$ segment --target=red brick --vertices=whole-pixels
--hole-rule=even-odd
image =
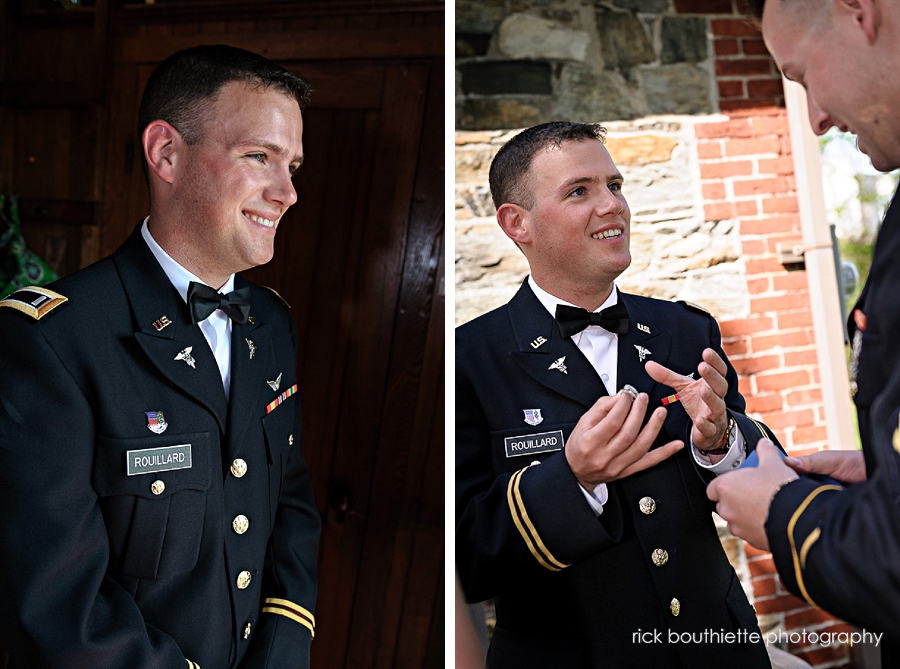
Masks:
[[[731,0],[675,0],[675,9],[678,14],[696,13],[697,14],[732,14],[733,10]]]
[[[804,330],[799,331],[785,332],[780,332],[775,335],[757,335],[753,337],[752,343],[754,352],[757,354],[779,348],[787,348],[807,346],[813,343],[811,333]]]
[[[704,213],[706,221],[717,221],[732,218],[734,217],[734,205],[730,202],[723,202],[719,203],[709,204],[704,205]]]
[[[720,81],[718,82],[718,91],[720,98],[742,98],[746,96],[743,80],[738,80]]]
[[[833,616],[822,610],[810,607],[807,609],[786,615],[784,622],[785,629],[789,630],[808,627],[826,622],[836,620]]]
[[[771,291],[771,280],[768,276],[767,277],[753,278],[747,280],[747,290],[751,295],[755,295]],[[760,240],[744,240],[742,243],[742,255],[758,255],[764,252],[764,243]]]
[[[788,594],[755,601],[755,607],[758,614],[763,615],[771,613],[779,613],[807,606],[806,602]]]
[[[804,427],[795,429],[792,434],[793,444],[798,445],[819,442],[823,442],[827,440],[827,431],[825,426],[816,426],[814,427]]]
[[[712,19],[711,26],[712,31],[715,36],[757,36],[760,34],[759,30],[744,19]]]
[[[765,316],[754,316],[744,319],[738,319],[720,322],[720,326],[723,337],[752,334],[759,332],[769,331],[773,329],[774,323],[772,318]]]
[[[762,138],[760,139],[729,139],[725,144],[725,152],[726,156],[746,156],[764,154],[776,154],[780,153],[781,143],[778,138]]]
[[[755,216],[760,212],[756,200],[735,201],[735,213],[738,217]]]
[[[751,558],[748,557],[747,564],[751,577],[763,576],[765,575],[776,574],[777,572],[773,559],[770,555],[764,555]]]
[[[764,213],[799,212],[797,197],[792,195],[787,196],[779,196],[763,200],[763,209]]]
[[[766,394],[764,395],[755,395],[746,398],[746,408],[748,413],[752,412],[756,413],[778,411],[783,408],[783,400],[780,394]]]
[[[763,375],[757,375],[755,378],[757,387],[761,391],[772,390],[772,391],[807,385],[810,383],[810,375],[808,371],[801,370],[786,372],[779,372]]]
[[[759,220],[742,220],[740,224],[740,230],[742,235],[769,235],[780,232],[799,232],[799,216],[784,216],[782,217],[769,217]]]
[[[781,250],[789,250],[795,247],[803,247],[803,239],[801,235],[797,234],[781,234],[773,233],[767,237],[766,241],[768,249],[770,253],[780,255]],[[804,270],[796,270],[799,271],[806,271]]]
[[[820,403],[822,400],[822,393],[821,389],[814,389],[795,390],[787,393],[786,400],[788,405],[792,406],[812,404]]]
[[[793,292],[787,294],[769,297],[764,297],[752,298],[750,306],[751,312],[756,313],[771,311],[779,311],[805,307],[809,305],[808,293],[801,293]]]
[[[778,329],[785,329],[812,326],[811,310],[805,309],[803,310],[786,313],[780,313],[777,315]]]
[[[752,382],[749,377],[739,377],[738,385],[738,389],[741,394],[745,396],[752,395],[754,391]]]
[[[754,79],[748,80],[747,84],[748,96],[752,98],[783,95],[783,87],[781,78],[771,78],[769,79]]]
[[[742,51],[744,55],[770,55],[765,45],[765,44],[761,38],[745,37],[740,40]]]
[[[717,179],[735,176],[748,176],[752,174],[753,168],[753,163],[748,160],[735,160],[726,162],[704,163],[700,163],[700,174],[702,179]]]
[[[780,430],[791,427],[803,427],[815,424],[815,417],[813,409],[804,409],[791,411],[766,414],[765,421],[766,425],[773,429]]]
[[[753,357],[731,361],[738,374],[743,375],[754,374],[763,371],[768,371],[780,368],[780,360],[778,356],[774,355],[763,356],[755,355]]]
[[[716,39],[714,42],[714,51],[716,56],[738,55],[740,51],[738,39],[727,38],[725,39]]]
[[[723,100],[720,104],[720,111],[724,113],[728,113],[735,117],[740,116],[754,116],[784,109],[784,100],[782,96],[778,98],[765,98],[745,100]]]
[[[843,634],[849,634],[853,632],[854,628],[848,624],[841,621],[835,621],[834,624],[828,625],[816,631],[820,633],[826,633],[830,635]]]
[[[716,142],[700,142],[698,145],[698,157],[701,159],[716,159],[721,157],[722,152],[720,144]]]
[[[847,649],[842,646],[836,647],[824,647],[816,646],[809,650],[798,650],[792,654],[813,666],[821,664],[834,662],[846,659],[847,653]]]
[[[774,73],[774,69],[771,60],[767,58],[745,58],[736,60],[727,60],[717,59],[715,63],[715,72],[717,76],[739,76],[762,75],[770,75]]]
[[[744,547],[745,555],[749,558],[747,559],[772,555],[769,551],[758,549],[754,547],[748,543],[744,542]]]
[[[781,175],[794,174],[794,166],[792,157],[782,156],[777,158],[759,160],[759,174],[769,174],[771,173]]]
[[[767,577],[753,579],[752,583],[753,589],[754,598],[764,597],[776,594],[776,582],[774,576],[769,576]]]
[[[746,119],[740,119],[721,122],[700,123],[695,126],[695,133],[698,138],[716,138],[739,137],[751,137],[751,131],[749,123]]]
[[[824,450],[820,447],[809,447],[803,448],[798,446],[796,447],[792,446],[787,448],[788,453],[792,456],[799,457],[808,455]],[[785,444],[784,439],[781,443]]]
[[[784,363],[785,367],[805,366],[810,366],[818,364],[818,360],[817,353],[815,349],[793,352],[786,352],[784,355]]]
[[[750,119],[751,131],[754,136],[767,135],[787,135],[789,131],[788,120],[783,112],[778,114],[755,117]]]
[[[773,278],[773,288],[777,291],[796,291],[800,290],[804,291],[808,290],[808,277],[806,271],[793,271]]]
[[[773,256],[766,258],[752,259],[745,261],[746,275],[769,273],[784,271],[784,267],[778,258]]]
[[[706,183],[702,185],[702,194],[704,199],[709,200],[715,200],[724,199],[726,196],[725,185],[721,182],[713,182],[711,183]]]
[[[780,193],[788,191],[788,187],[785,179],[780,177],[775,178],[755,179],[743,181],[734,181],[734,193],[736,197],[762,195],[768,195],[774,193]]]
[[[735,339],[728,341],[723,341],[722,345],[725,353],[729,358],[746,354],[748,350],[748,342],[744,337],[739,339]]]

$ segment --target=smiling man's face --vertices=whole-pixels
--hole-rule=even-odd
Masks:
[[[590,294],[608,293],[614,279],[630,265],[630,210],[622,191],[623,178],[617,169],[604,145],[598,140],[564,141],[558,145],[551,145],[534,155],[526,180],[534,205],[522,214],[526,238],[520,242],[536,282],[547,291],[564,299],[573,293]]]

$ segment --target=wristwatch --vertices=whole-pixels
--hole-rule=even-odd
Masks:
[[[729,418],[725,433],[720,443],[723,444],[715,448],[706,450],[697,448],[698,453],[705,456],[716,455],[726,455],[736,440],[737,434],[736,423],[732,417]]]

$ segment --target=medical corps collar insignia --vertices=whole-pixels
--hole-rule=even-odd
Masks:
[[[153,432],[157,434],[162,434],[167,429],[168,425],[165,420],[162,411],[151,411],[145,412],[148,422],[148,428]]]

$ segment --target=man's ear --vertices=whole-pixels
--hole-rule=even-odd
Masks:
[[[845,13],[851,13],[860,28],[862,28],[866,38],[870,44],[874,43],[877,37],[882,18],[882,11],[880,5],[880,0],[835,0],[838,6],[838,9]]]
[[[175,169],[179,150],[184,144],[183,138],[173,126],[164,120],[157,120],[150,123],[145,129],[142,135],[142,143],[149,170],[164,182],[172,183],[175,177]]]
[[[504,233],[521,248],[523,244],[531,244],[531,240],[530,231],[527,224],[528,220],[529,212],[522,207],[518,205],[510,203],[504,203],[497,211],[497,221]]]

